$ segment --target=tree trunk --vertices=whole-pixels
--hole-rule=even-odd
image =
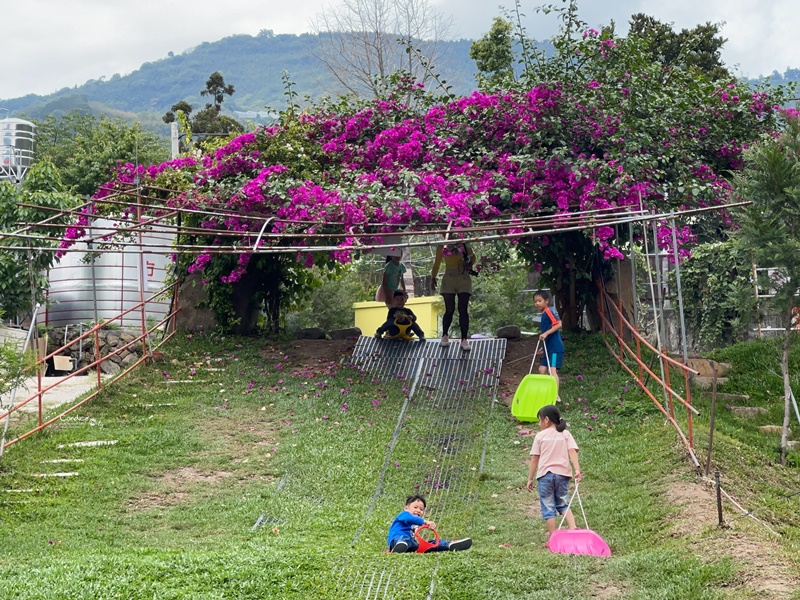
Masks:
[[[280,316],[281,295],[280,282],[278,277],[269,277],[266,282],[266,296],[265,303],[267,328],[271,334],[277,334],[280,330]]]
[[[248,335],[254,332],[257,325],[258,315],[261,307],[258,298],[258,279],[248,272],[243,275],[241,279],[234,284],[231,300],[231,304],[236,318],[236,322],[233,326],[233,333],[240,335]]]

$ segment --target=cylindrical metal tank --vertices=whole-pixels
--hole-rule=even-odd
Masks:
[[[0,180],[9,180],[15,183],[21,181],[33,163],[36,143],[36,124],[17,118],[0,119]]]
[[[50,285],[46,313],[46,324],[54,327],[95,321],[95,306],[98,320],[105,321],[137,305],[143,296],[145,301],[164,287],[164,282],[172,266],[167,250],[173,241],[173,233],[165,230],[152,229],[143,234],[141,251],[137,240],[124,246],[119,252],[102,252],[94,259],[94,265],[86,261],[86,255],[81,252],[69,252],[49,272]],[[146,319],[160,321],[169,313],[171,298],[166,293],[156,301],[147,304]],[[113,323],[123,327],[139,327],[141,323],[141,312],[138,308]],[[93,237],[113,232],[113,225],[110,221],[98,219],[91,230]],[[88,249],[85,242],[80,242],[72,248]],[[157,247],[148,251],[147,245]]]

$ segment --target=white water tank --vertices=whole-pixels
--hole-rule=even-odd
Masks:
[[[94,265],[87,261],[85,253],[76,251],[68,252],[49,272],[49,287],[45,323],[55,327],[95,321],[95,305],[99,321],[110,320],[120,313],[137,305],[143,296],[146,301],[164,287],[165,280],[173,265],[169,257],[169,251],[174,237],[172,232],[164,229],[151,229],[144,232],[140,250],[137,237],[117,251],[100,253],[94,260]],[[171,301],[169,294],[164,294],[156,301],[148,303],[145,316],[147,320],[160,322],[169,312]],[[141,327],[142,311],[137,309],[114,321],[119,327]],[[93,228],[87,230],[92,237],[101,236],[114,230],[111,221],[97,219]],[[87,242],[78,242],[71,249],[87,250]]]
[[[0,119],[0,179],[18,183],[22,180],[33,163],[36,143],[36,124],[17,118]]]

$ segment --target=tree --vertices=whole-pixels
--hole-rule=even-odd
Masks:
[[[391,76],[402,70],[413,80],[424,84],[431,79],[431,70],[444,56],[442,43],[452,23],[439,14],[428,0],[343,0],[342,4],[319,15],[311,27],[319,39],[317,56],[347,93],[360,97],[383,98],[391,87]]]
[[[784,331],[781,364],[784,388],[784,415],[781,442],[781,464],[786,465],[792,392],[790,385],[789,352],[791,337],[798,332],[793,327],[794,312],[800,305],[800,206],[800,112],[791,109],[786,111],[786,129],[779,137],[765,136],[753,147],[745,152],[745,168],[735,177],[735,189],[738,197],[751,203],[736,210],[740,229],[735,233],[739,243],[751,253],[757,266],[773,269],[765,287],[774,291],[771,301],[781,314]]]
[[[223,314],[235,312],[231,304],[255,288],[273,312],[312,281],[308,267],[349,262],[361,244],[380,243],[384,234],[448,229],[456,236],[472,225],[504,220],[510,228],[501,231],[541,273],[542,280],[553,287],[565,327],[575,327],[583,311],[596,297],[596,281],[608,276],[628,237],[618,238],[613,226],[593,227],[593,210],[618,215],[643,210],[660,212],[725,204],[731,193],[727,175],[742,167],[742,149],[775,128],[775,106],[784,102],[784,89],[755,89],[732,81],[722,88],[693,68],[668,67],[654,60],[641,38],[618,38],[610,27],[601,32],[581,26],[571,4],[563,15],[564,29],[554,42],[555,54],[527,61],[518,85],[501,92],[483,91],[443,101],[401,77],[398,88],[375,100],[340,99],[309,107],[300,115],[292,106],[272,125],[234,138],[201,160],[193,156],[148,169],[128,165],[119,170],[96,198],[121,190],[134,177],[155,187],[172,208],[190,207],[196,231],[225,230],[226,235],[192,233],[193,243],[209,250],[185,258],[182,270],[202,273]],[[698,215],[677,230],[681,254],[704,231],[716,231],[728,215],[720,210],[707,217]],[[536,237],[514,223],[533,218],[550,218],[553,232]],[[671,245],[671,230],[665,222],[658,233],[661,246]],[[558,231],[565,218],[578,223],[582,230]],[[253,323],[247,314],[259,306],[255,302],[240,313],[242,323]],[[237,254],[217,253],[217,247],[242,248]]]
[[[162,117],[163,122],[168,124],[176,121],[179,111],[188,117],[194,109],[189,103],[184,100],[182,100],[171,106],[173,107]]]
[[[719,35],[719,25],[708,22],[690,29],[683,29],[677,34],[672,27],[642,13],[632,15],[630,22],[629,36],[641,38],[644,42],[653,59],[667,67],[682,65],[695,67],[713,80],[721,79],[726,80],[732,79],[732,75],[721,62],[721,49],[727,40]]]
[[[217,71],[210,75],[206,83],[206,88],[200,92],[201,96],[210,96],[213,100],[213,107],[220,111],[225,95],[232,96],[235,90],[233,85],[226,85],[222,74]]]
[[[469,56],[474,60],[479,71],[477,75],[478,84],[481,89],[491,89],[503,86],[514,81],[513,63],[514,59],[512,33],[513,35],[513,23],[498,17],[493,20],[492,26],[488,33],[471,45]]]
[[[67,192],[60,180],[58,170],[50,161],[40,159],[30,170],[20,187],[0,180],[0,246],[17,246],[19,250],[0,250],[0,309],[8,316],[31,314],[34,302],[45,302],[44,293],[47,287],[46,271],[54,262],[54,250],[57,244],[52,239],[54,231],[51,226],[68,224],[71,217],[59,216],[59,212],[72,208],[79,203],[79,198]],[[32,226],[25,228],[24,224],[38,223],[48,218],[49,226]],[[23,229],[26,237],[11,236],[7,234]],[[37,249],[27,250],[28,245]]]
[[[545,138],[543,131],[535,131],[521,139],[532,142],[516,158],[526,164],[543,159],[563,173],[563,180],[548,189],[537,189],[544,205],[554,206],[557,215],[620,203],[623,178],[640,191],[624,203],[661,212],[693,206],[721,204],[729,194],[729,174],[741,168],[741,149],[763,132],[773,129],[775,121],[771,107],[787,98],[786,89],[749,87],[733,80],[715,81],[713,72],[699,68],[694,57],[698,47],[688,45],[693,35],[677,36],[655,20],[639,19],[640,29],[625,37],[616,36],[613,25],[595,31],[578,18],[577,3],[572,0],[563,7],[541,9],[559,13],[562,25],[553,41],[555,52],[545,57],[527,37],[520,22],[515,23],[522,74],[514,89],[521,91],[544,84],[555,87],[563,103],[558,122]],[[565,328],[576,328],[584,308],[594,302],[597,278],[610,275],[610,260],[625,242],[617,241],[613,230],[606,228],[587,235],[575,232],[523,240],[521,251],[531,262],[541,265],[543,281],[554,289]],[[679,242],[688,243],[699,237],[708,241],[728,217],[716,213],[679,230]],[[701,28],[707,56],[717,51],[723,40],[714,37],[714,26]],[[667,63],[660,49],[667,46],[675,51]],[[671,245],[671,235],[660,236],[665,247]]]
[[[158,163],[169,158],[169,147],[166,139],[142,128],[138,123],[130,124],[120,119],[110,119],[104,116],[100,117],[80,111],[72,111],[61,117],[49,116],[42,121],[37,121],[37,158],[50,161],[59,170],[59,179],[67,192],[82,195],[91,195],[107,179],[118,162],[148,164]]]
[[[166,124],[178,121],[180,126],[185,129],[186,136],[183,141],[196,137],[202,139],[209,136],[216,137],[224,137],[232,133],[241,133],[245,130],[241,124],[231,117],[222,114],[222,105],[225,96],[232,96],[235,91],[234,85],[226,85],[222,74],[217,71],[210,75],[206,83],[206,87],[199,93],[203,96],[209,96],[213,102],[207,104],[190,118],[193,108],[185,99],[178,102],[161,118]],[[206,142],[202,144],[211,147],[219,144]],[[182,143],[182,150],[187,150],[186,143]]]

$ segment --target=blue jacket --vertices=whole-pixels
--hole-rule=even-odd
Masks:
[[[404,510],[396,516],[390,527],[387,539],[387,541],[391,546],[391,541],[399,537],[412,537],[412,526],[420,526],[424,524],[424,519],[411,514],[410,512]]]

